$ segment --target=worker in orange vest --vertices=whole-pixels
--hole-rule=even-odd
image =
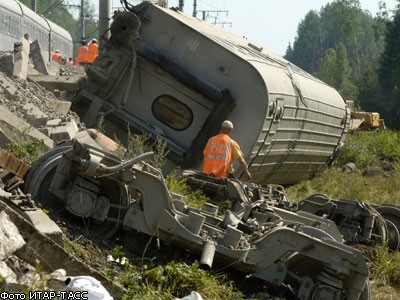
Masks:
[[[88,63],[92,64],[97,57],[98,55],[98,46],[97,41],[94,37],[91,42],[88,48],[88,60],[87,58]]]
[[[233,125],[231,121],[225,120],[222,124],[218,135],[210,138],[203,152],[204,159],[202,172],[205,173],[212,174],[217,178],[228,177],[233,171],[233,163],[236,159],[245,172],[248,179],[251,179],[251,175],[248,169],[248,167],[243,157],[243,154],[237,142],[230,138],[230,135],[233,129]]]
[[[62,56],[59,51],[60,50],[57,50],[53,53],[52,58],[51,60],[55,62],[60,63],[60,59]]]
[[[82,40],[81,45],[78,50],[78,52],[77,56],[75,60],[76,65],[80,66],[81,65],[85,66],[88,62],[87,58],[88,54],[88,48],[86,45],[86,40]]]

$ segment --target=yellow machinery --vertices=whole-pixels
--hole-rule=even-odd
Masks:
[[[384,120],[380,118],[380,114],[377,112],[372,112],[358,111],[355,107],[354,101],[350,100],[346,100],[351,112],[351,118],[350,122],[349,131],[376,131],[387,128],[385,126]]]

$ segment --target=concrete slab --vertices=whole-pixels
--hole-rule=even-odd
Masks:
[[[48,116],[39,109],[38,107],[31,103],[28,103],[23,106],[23,110],[25,111],[25,115],[26,119],[29,123],[35,127],[38,127],[45,126],[48,120]]]
[[[8,99],[13,100],[17,99],[16,98],[18,89],[14,86],[11,80],[10,80],[0,72],[0,86],[3,88]]]
[[[64,140],[71,140],[76,134],[79,130],[78,126],[74,120],[72,120],[62,126],[59,126],[55,128],[50,130],[50,137],[56,144]]]
[[[12,283],[16,283],[17,281],[17,277],[13,270],[8,267],[5,261],[0,261],[0,278],[4,280],[6,282],[2,282],[0,283],[6,286],[8,285],[6,284]],[[6,290],[5,286],[4,288],[3,286],[2,290]]]
[[[70,110],[71,105],[72,103],[68,101],[56,100],[54,101],[48,101],[47,103],[49,108],[53,109],[53,110],[57,111],[60,116],[66,116]]]
[[[60,64],[59,64],[56,62],[51,61],[47,63],[47,68],[49,75],[54,76],[58,76],[60,73]]]
[[[63,239],[62,237],[63,233],[61,229],[57,225],[54,221],[49,218],[47,214],[45,214],[41,209],[37,209],[35,210],[22,210],[21,215],[26,219],[42,234],[50,238],[54,241],[61,246],[63,246]]]
[[[58,90],[64,90],[72,92],[77,91],[81,89],[80,85],[80,81],[81,81],[83,77],[81,76],[55,76],[35,75],[37,76],[31,75],[33,76],[28,76],[28,80],[36,82],[47,89],[51,91]]]
[[[18,229],[10,219],[5,211],[1,211],[0,214],[0,258],[6,258],[13,254],[16,251],[24,246],[25,242],[18,230]]]
[[[52,119],[54,120],[49,120],[46,124],[47,127],[56,127],[61,125],[62,121],[61,119]]]
[[[3,132],[1,128],[0,129],[0,148],[3,148],[7,146],[12,143],[12,140]]]
[[[33,127],[25,121],[15,115],[3,105],[0,105],[0,120],[1,120],[14,128],[22,133],[23,133],[31,137],[39,140],[43,140],[44,144],[49,148],[53,148],[54,144],[53,140],[52,140],[47,136],[42,133]]]
[[[34,66],[34,68],[42,74],[47,75],[49,75],[49,73],[46,66],[45,59],[43,58],[41,48],[39,43],[36,39],[30,46],[30,50],[31,56]]]

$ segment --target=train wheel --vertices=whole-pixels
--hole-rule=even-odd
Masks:
[[[320,262],[314,260],[301,254],[296,253],[289,256],[286,260],[286,262],[288,273],[285,283],[289,286],[290,290],[295,294],[296,299],[307,300],[337,299],[346,300],[344,288],[344,283],[341,279],[337,277],[335,271],[330,270],[323,267]],[[370,284],[368,279],[360,295],[359,300],[370,300],[371,298]]]
[[[32,194],[32,199],[41,204],[42,207],[50,211],[49,215],[54,219],[61,217],[66,217],[68,221],[80,224],[89,234],[95,237],[109,238],[117,232],[121,226],[122,220],[127,208],[128,197],[126,188],[110,178],[103,178],[95,181],[98,186],[100,191],[96,198],[90,199],[86,197],[89,193],[75,184],[69,184],[73,188],[68,188],[66,199],[60,199],[49,191],[52,180],[55,175],[58,164],[63,156],[64,152],[69,150],[73,147],[69,145],[55,148],[44,155],[40,159],[34,163],[25,180],[24,187],[24,192]],[[71,208],[67,213],[67,201],[73,204],[69,206],[75,208],[75,211],[79,211],[79,202],[75,199],[84,200],[88,199],[94,203],[101,200],[109,208],[105,210],[104,218],[100,220],[89,217],[84,217],[71,213]],[[82,179],[77,172],[71,173],[71,182],[80,182],[87,179]]]
[[[387,242],[389,238],[389,234],[387,226],[385,220],[381,214],[375,209],[372,207],[370,207],[371,211],[371,214],[376,215],[374,225],[372,229],[372,240],[373,240],[378,243],[383,244]]]
[[[396,206],[388,205],[383,205],[375,208],[380,214],[384,219],[387,225],[389,238],[388,245],[391,250],[395,251],[400,249],[400,208]]]
[[[359,300],[370,300],[371,298],[371,291],[370,282],[371,281],[367,280],[363,290],[360,295]]]
[[[69,150],[73,147],[70,145],[56,147],[46,153],[33,164],[26,177],[23,187],[23,191],[27,194],[31,194],[32,199],[41,204],[45,208],[59,212],[65,209],[63,203],[48,191],[59,160],[63,155],[64,152]]]

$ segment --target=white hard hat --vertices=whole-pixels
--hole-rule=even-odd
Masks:
[[[227,120],[223,121],[223,122],[221,126],[221,128],[224,128],[233,129],[233,123],[231,121]]]
[[[97,39],[93,38],[92,41],[93,42],[97,42]]]

